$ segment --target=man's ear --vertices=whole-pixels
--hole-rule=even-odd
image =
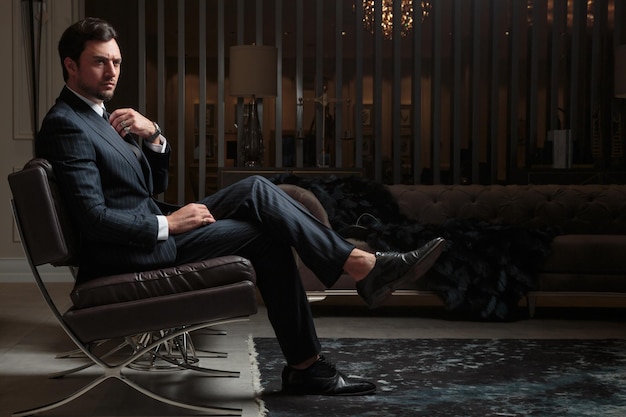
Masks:
[[[75,61],[69,57],[66,57],[63,62],[65,67],[69,74],[70,73],[75,73],[77,70],[77,65]]]

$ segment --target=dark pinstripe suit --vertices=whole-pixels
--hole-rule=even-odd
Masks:
[[[251,260],[257,273],[257,283],[268,309],[268,314],[287,360],[292,365],[317,354],[320,349],[306,298],[291,251],[294,246],[302,259],[327,286],[331,286],[341,274],[343,266],[353,246],[324,226],[278,188],[262,177],[251,177],[201,200],[207,206],[218,222],[157,242],[158,223],[155,215],[163,213],[151,196],[166,189],[170,148],[160,155],[144,146],[142,159],[138,160],[129,147],[110,125],[70,91],[64,88],[56,103],[45,118],[36,141],[36,155],[49,160],[53,166],[64,198],[81,232],[81,261],[79,279],[87,279],[108,274],[149,269],[228,254],[238,254]]]

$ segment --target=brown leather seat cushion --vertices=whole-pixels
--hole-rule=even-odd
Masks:
[[[255,284],[248,280],[228,285],[138,300],[79,309],[72,308],[63,315],[67,324],[84,343],[173,328],[248,316],[257,313]]]
[[[226,256],[154,271],[130,273],[98,278],[76,285],[71,293],[71,298],[76,309],[119,303],[221,286],[237,283],[246,280],[255,283],[254,270],[248,260],[237,256]]]

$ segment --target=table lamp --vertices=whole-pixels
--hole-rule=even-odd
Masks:
[[[257,167],[263,165],[264,148],[261,125],[258,115],[256,97],[275,97],[277,93],[277,48],[270,46],[246,45],[238,45],[230,47],[230,95],[240,97],[251,97],[250,102],[244,106],[243,134],[238,134],[238,159],[240,165],[247,167]]]

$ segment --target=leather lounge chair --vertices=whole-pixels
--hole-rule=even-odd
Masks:
[[[212,415],[241,415],[242,409],[190,404],[165,397],[142,386],[125,374],[124,370],[146,357],[161,358],[159,351],[163,346],[179,344],[181,338],[195,331],[246,319],[257,312],[254,269],[248,260],[237,256],[226,256],[164,269],[102,277],[75,286],[70,295],[73,305],[63,313],[51,297],[38,269],[47,264],[75,269],[77,262],[78,234],[73,228],[59,195],[51,165],[45,159],[33,159],[20,171],[10,174],[8,178],[13,197],[11,202],[15,219],[25,253],[40,291],[58,322],[83,355],[90,360],[89,364],[54,376],[61,376],[91,366],[98,366],[103,373],[69,396],[49,404],[14,413],[15,416],[33,415],[59,407],[81,396],[109,378],[114,378],[149,397],[167,404]],[[111,340],[122,340],[121,344],[112,349],[96,349],[99,345]],[[184,361],[173,363],[187,369],[200,369]],[[215,371],[216,375],[233,376],[239,374],[227,371]],[[156,379],[159,373],[152,373]]]

